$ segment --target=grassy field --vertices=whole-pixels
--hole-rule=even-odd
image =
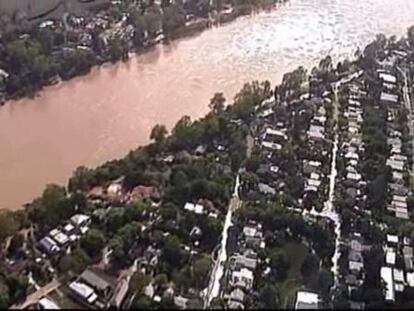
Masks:
[[[283,247],[283,249],[287,254],[290,266],[287,279],[283,283],[279,284],[280,287],[283,306],[285,308],[293,308],[296,293],[302,285],[302,278],[300,270],[304,259],[308,253],[308,248],[304,244],[295,242],[287,242]]]

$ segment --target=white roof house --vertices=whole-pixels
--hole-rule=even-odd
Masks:
[[[324,127],[315,125],[312,124],[307,132],[307,135],[311,138],[319,139],[323,139],[325,138],[324,131]]]
[[[57,243],[58,241],[58,244],[62,245],[62,246],[68,243],[69,241],[69,239],[67,235],[61,232],[58,232],[57,234],[53,236],[53,238]]]
[[[388,250],[386,254],[386,263],[389,265],[395,265],[396,259],[396,252],[395,254],[394,250]]]
[[[397,244],[399,241],[399,239],[397,235],[395,235],[387,234],[386,239],[387,237],[387,242],[390,243],[392,243]]]
[[[245,289],[249,290],[252,288],[253,284],[254,276],[252,271],[246,268],[241,268],[240,270],[236,270],[232,272],[231,279],[231,283],[236,286],[240,286],[245,288]]]
[[[267,138],[268,135],[281,137],[285,140],[289,139],[288,138],[284,131],[279,130],[275,130],[270,128],[267,128],[265,134]]]
[[[404,167],[404,162],[391,159],[389,159],[386,161],[386,165],[391,167],[394,170],[398,171],[402,171]]]
[[[266,148],[274,150],[278,150],[282,149],[282,145],[272,142],[264,141],[262,141],[262,146]]]
[[[357,173],[348,172],[346,177],[348,180],[359,181],[363,178],[362,177],[361,174]]]
[[[69,233],[75,229],[75,228],[72,224],[68,223],[70,224],[65,225],[63,229],[66,233]]]
[[[381,273],[381,278],[385,281],[386,285],[386,294],[385,296],[386,300],[393,301],[395,301],[395,295],[394,284],[393,273],[392,268],[386,267],[382,267],[381,270],[380,275]]]
[[[407,282],[410,287],[414,287],[414,272],[407,272],[406,275]]]
[[[246,226],[243,228],[243,232],[246,237],[255,237],[257,232],[257,228],[255,227],[250,226]]]
[[[83,283],[77,282],[76,281],[69,284],[69,288],[75,293],[79,296],[84,299],[89,303],[92,304],[96,301],[98,297],[97,295],[91,287]]]
[[[303,291],[299,291],[298,290],[296,299],[295,308],[296,310],[303,309],[318,309],[318,304],[319,298],[318,294],[310,292]]]
[[[122,189],[122,185],[118,183],[114,183],[109,186],[108,185],[107,191],[109,195],[117,195]]]
[[[88,222],[89,222],[90,218],[91,217],[83,214],[76,214],[70,218],[70,220],[75,227],[79,227],[83,225]]]
[[[393,104],[397,104],[398,102],[398,95],[382,92],[381,95],[381,101],[387,102]]]
[[[184,209],[195,213],[198,214],[202,214],[204,210],[204,208],[203,206],[199,204],[195,204],[188,202],[187,202],[184,207]]]
[[[403,283],[404,281],[404,274],[402,270],[394,268],[393,270],[394,276],[394,281],[397,282]]]
[[[395,76],[387,73],[380,73],[379,76],[381,80],[387,83],[394,84],[398,81],[397,80]]]
[[[44,297],[40,299],[38,303],[43,308],[41,309],[49,310],[53,310],[60,309],[60,308],[55,302],[50,299],[46,297]]]

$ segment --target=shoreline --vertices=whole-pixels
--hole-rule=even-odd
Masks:
[[[167,46],[172,42],[182,39],[190,38],[201,34],[205,31],[218,27],[224,26],[244,16],[253,16],[262,12],[270,12],[276,9],[278,5],[282,5],[290,0],[275,0],[274,3],[261,8],[256,8],[251,5],[241,5],[233,8],[231,12],[218,12],[214,17],[206,18],[198,18],[192,23],[178,29],[167,38],[150,42],[147,46],[139,48],[131,48],[128,52],[128,56],[115,61],[108,59],[99,61],[95,64],[90,65],[90,67],[85,70],[77,72],[69,77],[65,78],[56,76],[42,84],[34,87],[30,90],[16,92],[15,94],[11,95],[6,94],[0,97],[0,108],[9,104],[13,101],[17,101],[23,99],[33,99],[41,95],[39,93],[48,87],[58,85],[62,83],[78,77],[82,77],[90,74],[93,69],[128,61],[133,56],[138,56],[143,55],[160,46]]]

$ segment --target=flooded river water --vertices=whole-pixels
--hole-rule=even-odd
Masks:
[[[0,208],[16,208],[40,194],[45,184],[51,182],[64,183],[76,166],[81,165],[93,166],[116,157],[120,157],[136,146],[148,142],[149,132],[156,123],[166,124],[170,128],[184,114],[197,118],[206,113],[209,100],[216,91],[223,91],[228,99],[246,82],[255,79],[267,79],[273,82],[279,82],[284,72],[291,70],[301,64],[310,69],[320,58],[330,54],[337,60],[354,54],[357,47],[362,47],[380,33],[401,36],[414,21],[414,0],[292,0],[288,3],[271,12],[240,18],[229,24],[203,32],[198,36],[177,41],[168,46],[160,46],[145,54],[134,57],[127,62],[104,66],[93,70],[90,74],[43,90],[35,99],[25,99],[11,102],[0,108]]]

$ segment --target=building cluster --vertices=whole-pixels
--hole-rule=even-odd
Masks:
[[[387,234],[386,238],[386,242],[384,246],[385,259],[385,263],[381,268],[380,274],[382,279],[385,283],[385,300],[392,303],[402,299],[401,297],[406,287],[414,287],[413,253],[413,245],[412,241],[409,237]]]
[[[256,269],[259,262],[258,251],[265,248],[265,244],[263,236],[262,227],[260,223],[250,222],[245,224],[237,242],[236,250],[229,258],[228,263],[228,267],[226,271],[226,283],[224,297],[225,300],[229,309],[243,309],[245,308],[244,304],[247,296],[251,295],[254,291],[254,281]]]
[[[90,216],[85,215],[81,214],[76,214],[70,218],[70,221],[63,225],[53,229],[45,236],[39,240],[39,249],[47,255],[53,255],[57,253],[65,251],[69,246],[80,239],[87,232],[89,228],[88,226],[90,222]]]
[[[404,106],[402,102],[402,98],[398,93],[397,78],[390,72],[386,70],[378,70],[378,76],[382,83],[381,103],[387,112],[387,128],[388,132],[387,143],[390,147],[389,157],[386,162],[386,165],[391,168],[392,174],[392,180],[389,184],[391,200],[387,206],[388,212],[397,218],[407,220],[410,218],[407,203],[408,189],[405,175],[408,174],[408,161],[407,150],[403,148],[403,135],[402,131],[404,124],[401,124],[401,118],[398,116]]]

